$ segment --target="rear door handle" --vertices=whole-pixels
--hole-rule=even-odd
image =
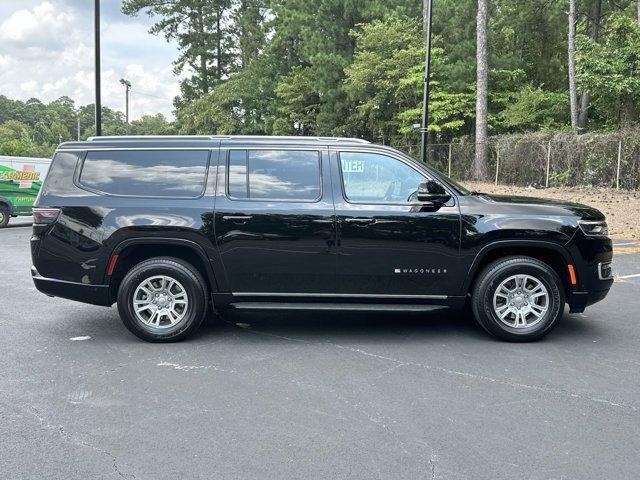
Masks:
[[[346,223],[368,224],[372,224],[376,223],[376,219],[375,218],[363,217],[359,217],[351,218],[353,217],[348,217],[344,219]]]
[[[221,218],[225,221],[231,221],[237,223],[244,223],[252,219],[252,215],[225,215]]]

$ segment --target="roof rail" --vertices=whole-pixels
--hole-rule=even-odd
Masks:
[[[220,140],[224,139],[231,140],[235,139],[244,140],[290,140],[292,141],[305,139],[308,140],[314,140],[320,142],[343,142],[368,144],[369,142],[363,139],[342,137],[322,137],[300,136],[269,136],[247,135],[211,135],[207,136],[203,135],[125,135],[121,136],[93,136],[88,138],[87,141],[99,141],[103,140],[108,141],[146,140],[155,140],[159,139],[170,140]]]
[[[293,141],[298,140],[313,140],[321,142],[331,141],[336,142],[365,143],[371,143],[368,141],[363,139],[343,137],[298,136],[279,136],[257,135],[212,135],[211,139],[226,139],[231,140],[235,139],[244,140],[289,140]]]
[[[180,139],[185,140],[189,139],[200,140],[207,140],[211,139],[211,136],[199,135],[201,136],[191,135],[122,135],[120,136],[93,136],[88,138],[87,141],[99,141],[101,140],[114,141],[122,140],[120,141],[133,140],[143,140],[147,139],[151,140],[158,139],[165,139],[169,140],[176,139]]]

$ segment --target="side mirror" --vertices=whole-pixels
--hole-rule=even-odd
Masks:
[[[443,186],[437,182],[432,180],[430,180],[420,184],[417,192],[417,200],[421,203],[429,203],[437,206],[441,206],[448,202],[451,198],[451,195],[447,193]]]

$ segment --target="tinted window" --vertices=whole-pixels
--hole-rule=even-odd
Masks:
[[[347,199],[360,202],[391,203],[410,203],[415,195],[420,183],[427,179],[416,170],[398,159],[378,154],[355,152],[340,152],[340,161],[345,195]]]
[[[230,196],[237,198],[248,198],[249,196],[247,172],[247,157],[248,151],[244,150],[232,150],[229,154],[228,193],[229,191]]]
[[[40,195],[41,200],[48,196],[70,196],[82,194],[82,190],[77,189],[73,183],[74,174],[78,158],[77,153],[59,152],[55,155],[41,190]]]
[[[172,197],[197,197],[203,192],[209,151],[149,151],[98,151],[88,152],[81,172],[80,181],[84,186],[109,194],[131,196]]]
[[[231,197],[240,199],[275,200],[290,200],[313,201],[320,197],[320,162],[319,153],[315,151],[259,150],[234,150],[229,153],[228,192]]]

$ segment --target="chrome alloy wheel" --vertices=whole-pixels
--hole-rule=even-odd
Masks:
[[[145,325],[156,328],[168,328],[174,326],[182,320],[187,312],[189,303],[185,288],[176,280],[168,276],[160,275],[147,278],[136,288],[133,298],[133,307],[136,317]]]
[[[500,283],[493,296],[493,310],[502,323],[512,328],[526,328],[534,326],[542,320],[549,307],[550,299],[548,291],[544,284],[532,275],[518,274],[509,277]]]
[[[3,223],[5,219],[5,215],[2,209],[0,209],[0,224],[2,224]]]

